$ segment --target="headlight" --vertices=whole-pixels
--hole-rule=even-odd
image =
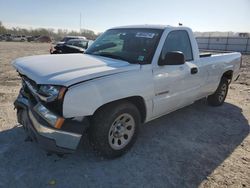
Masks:
[[[49,85],[42,85],[39,87],[38,94],[40,99],[46,102],[50,102],[53,101],[58,98],[59,99],[63,98],[64,94],[66,90],[66,88],[65,87]]]
[[[49,97],[53,96],[57,96],[59,92],[60,87],[59,86],[45,85],[41,85],[39,89],[39,93],[44,95],[45,96]]]
[[[35,109],[38,113],[39,114],[51,125],[56,128],[61,128],[62,125],[64,121],[64,119],[58,116],[51,112],[44,106],[39,103],[35,106]]]

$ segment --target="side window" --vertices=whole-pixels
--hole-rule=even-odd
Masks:
[[[184,54],[185,58],[186,61],[190,61],[193,60],[193,56],[192,51],[190,40],[187,32],[183,30],[179,30],[175,31],[171,31],[168,35],[163,46],[163,47],[160,58],[163,60],[167,52],[176,51],[180,51]]]

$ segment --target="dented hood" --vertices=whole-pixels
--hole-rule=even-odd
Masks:
[[[141,65],[131,64],[125,61],[109,58],[98,56],[83,54],[61,54],[59,55],[46,55],[32,56],[20,58],[13,61],[12,63],[19,73],[26,76],[34,81],[38,84],[48,84],[68,86],[80,82],[109,75],[129,71],[138,70]]]

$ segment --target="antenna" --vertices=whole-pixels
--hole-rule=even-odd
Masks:
[[[81,12],[80,14],[80,34],[81,32]]]
[[[180,23],[177,25],[181,26],[184,24]]]

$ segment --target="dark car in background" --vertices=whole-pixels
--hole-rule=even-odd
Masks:
[[[91,45],[93,41],[84,39],[71,39],[62,44],[60,43],[55,46],[54,47],[50,49],[50,53],[53,54],[58,54],[75,53],[84,53],[87,48]]]
[[[0,38],[1,40],[6,41],[12,41],[12,35],[10,34],[2,34]]]
[[[50,51],[51,55],[55,50],[55,47],[57,47],[57,48],[62,45],[63,45],[69,41],[69,40],[78,39],[87,40],[86,37],[82,36],[65,36],[63,39],[58,42],[54,43],[51,44]]]
[[[26,37],[28,42],[32,42],[35,41],[40,37],[42,36],[40,35],[36,35],[34,36],[28,36]]]

